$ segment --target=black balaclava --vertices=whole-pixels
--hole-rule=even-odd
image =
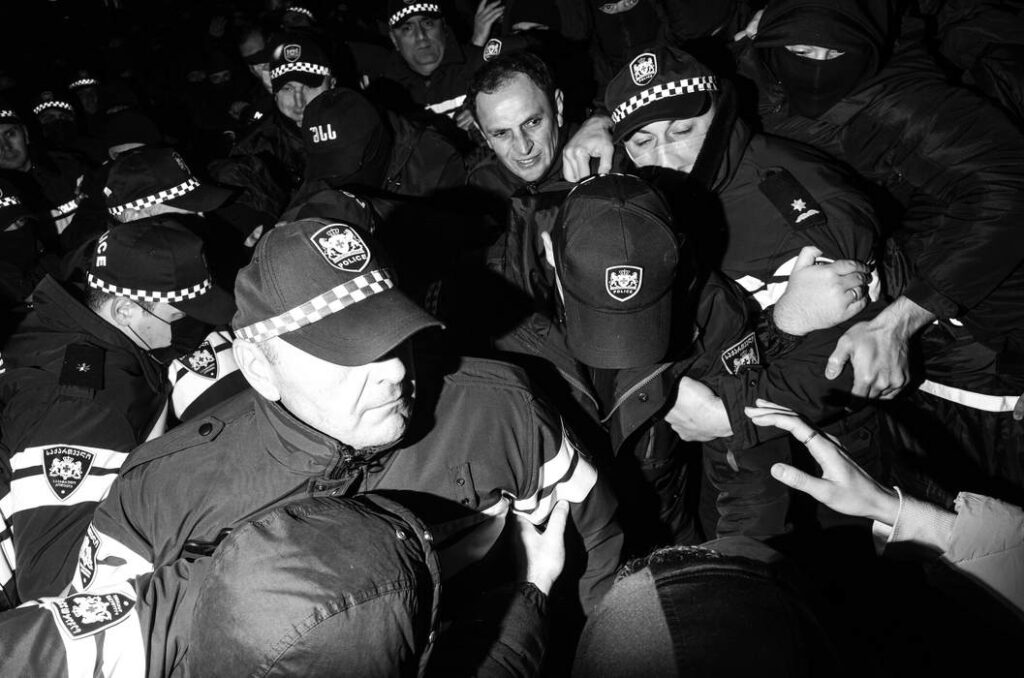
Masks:
[[[785,47],[774,47],[767,50],[767,63],[788,93],[790,108],[800,115],[811,118],[817,118],[854,90],[865,77],[870,75],[870,57],[861,50],[851,49],[836,58],[823,60],[804,57],[790,51]]]
[[[794,113],[813,118],[819,117],[845,97],[855,92],[880,69],[886,40],[885,18],[876,0],[852,0],[840,4],[821,0],[777,0],[769,3],[761,20],[753,45],[761,50],[763,61],[787,92],[791,109]],[[831,60],[817,60],[799,56],[786,50],[786,45],[805,45],[837,50],[845,53]]]

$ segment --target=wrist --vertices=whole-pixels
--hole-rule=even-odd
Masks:
[[[893,334],[902,340],[906,340],[923,327],[935,320],[936,316],[906,297],[899,297],[881,312],[871,323]]]
[[[895,525],[898,519],[902,504],[902,496],[897,488],[887,488],[879,485],[880,494],[877,498],[876,505],[870,518],[891,527]]]

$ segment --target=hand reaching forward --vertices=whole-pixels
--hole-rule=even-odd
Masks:
[[[899,500],[895,491],[881,485],[850,459],[836,442],[825,434],[819,433],[789,409],[758,398],[756,407],[745,407],[746,414],[757,426],[774,426],[787,431],[806,447],[822,469],[822,478],[817,478],[787,464],[778,463],[771,466],[771,474],[775,479],[792,488],[805,493],[834,510],[845,515],[870,518],[891,526],[895,523],[899,509]]]

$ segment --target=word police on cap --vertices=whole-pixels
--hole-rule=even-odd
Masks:
[[[630,66],[631,77],[634,83],[638,86],[643,86],[649,83],[658,73],[657,60],[654,54],[648,52],[640,54],[631,61]]]
[[[363,271],[369,262],[371,257],[369,249],[360,235],[348,225],[340,223],[326,225],[309,237],[325,259],[334,267],[345,272],[356,273]]]

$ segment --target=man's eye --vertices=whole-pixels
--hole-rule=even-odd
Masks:
[[[642,148],[650,145],[651,141],[650,137],[635,137],[628,142],[635,147]]]
[[[503,138],[507,136],[509,131],[505,130],[500,130],[495,132],[494,132],[490,135],[495,138]]]
[[[693,129],[691,125],[686,127],[674,128],[671,132],[673,136],[685,136],[691,133]]]
[[[525,124],[526,127],[534,127],[538,126],[541,122],[541,118],[533,118],[528,120]]]

